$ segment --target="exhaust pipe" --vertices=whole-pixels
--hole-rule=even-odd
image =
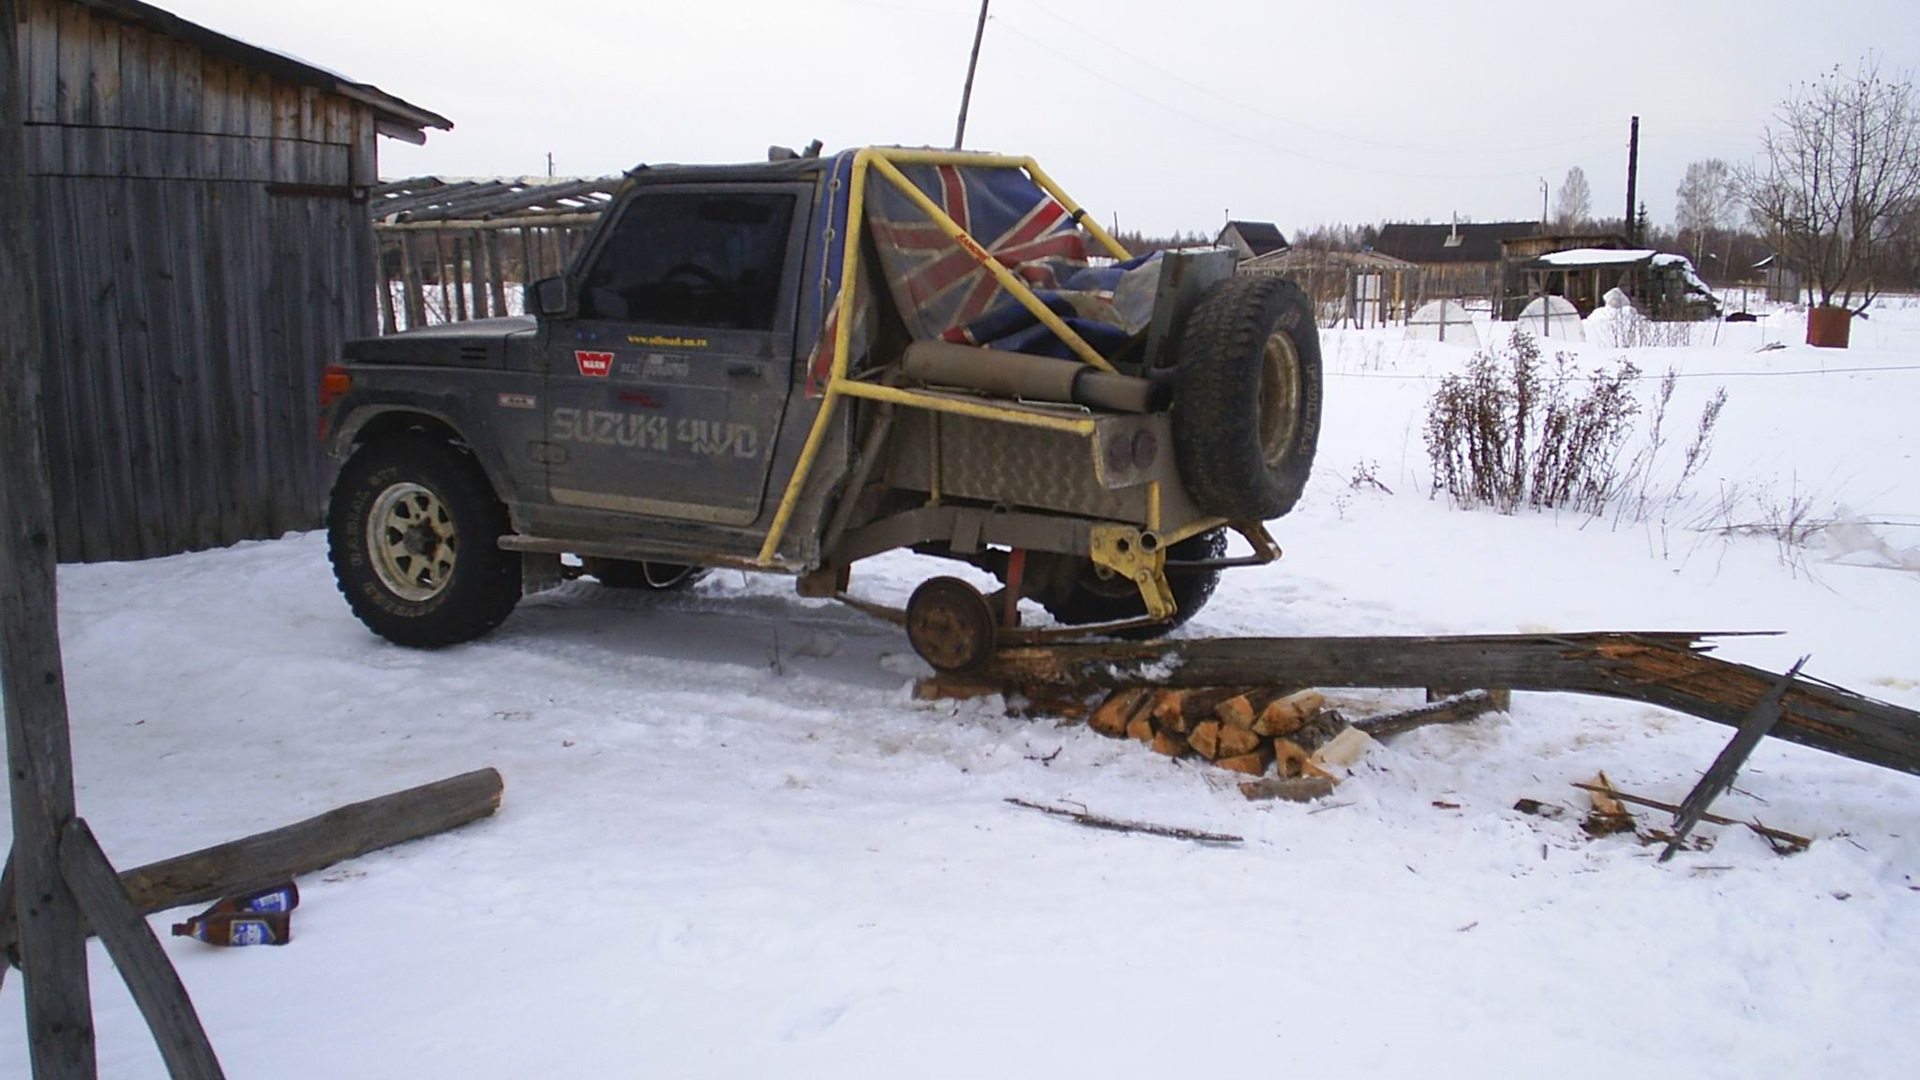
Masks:
[[[1116,412],[1147,413],[1164,410],[1171,401],[1170,385],[1132,376],[1102,371],[1091,365],[1076,361],[934,341],[917,341],[906,347],[902,368],[908,377],[924,383],[973,389],[993,396],[1075,404]]]

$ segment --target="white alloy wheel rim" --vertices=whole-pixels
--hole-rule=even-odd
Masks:
[[[382,585],[399,598],[416,603],[433,599],[445,590],[453,572],[458,548],[458,536],[451,514],[437,494],[420,484],[405,482],[390,486],[379,494],[367,521],[367,546],[374,570]]]

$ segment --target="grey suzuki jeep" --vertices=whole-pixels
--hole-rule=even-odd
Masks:
[[[1308,478],[1321,416],[1318,332],[1306,297],[1288,281],[1235,275],[1231,252],[1213,249],[1132,258],[1026,157],[873,147],[837,155],[734,166],[642,166],[628,174],[569,272],[527,289],[528,316],[440,326],[352,342],[323,378],[323,439],[340,465],[327,516],[332,564],[348,605],[375,632],[404,646],[439,647],[480,637],[503,621],[523,594],[571,572],[617,587],[675,589],[715,566],[793,573],[801,595],[834,597],[904,625],[914,649],[939,670],[967,670],[1002,644],[1095,633],[1155,636],[1187,619],[1208,599],[1222,569],[1279,557],[1263,523],[1290,511]],[[899,548],[974,564],[1005,584],[989,598],[956,576],[931,577],[898,607],[849,592],[849,571],[860,559]],[[1019,599],[1037,601],[1052,623],[1021,626]],[[1226,530],[1245,536],[1251,554],[1228,558]]]

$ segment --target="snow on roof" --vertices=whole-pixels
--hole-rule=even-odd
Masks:
[[[1618,249],[1580,248],[1542,254],[1536,261],[1545,265],[1567,267],[1636,263],[1657,257],[1659,253],[1651,249]]]

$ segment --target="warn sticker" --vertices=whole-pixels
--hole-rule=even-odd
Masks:
[[[581,350],[574,351],[579,373],[583,376],[606,378],[609,374],[614,356],[613,352],[604,352]]]

